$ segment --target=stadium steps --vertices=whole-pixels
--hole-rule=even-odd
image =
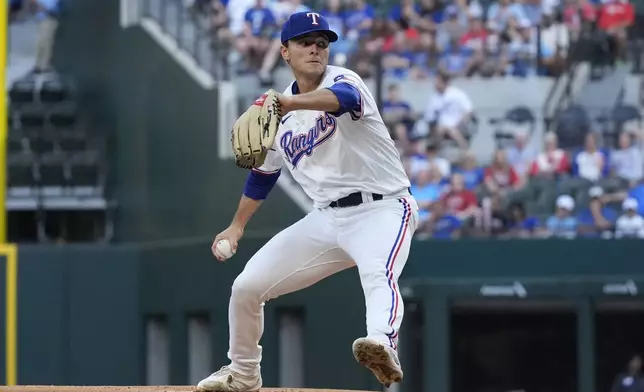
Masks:
[[[607,110],[611,109],[620,103],[624,89],[624,85],[632,67],[630,64],[620,64],[613,70],[607,73],[603,78],[596,80],[590,79],[581,89],[576,100],[576,104],[584,108],[589,114],[591,118],[595,119]]]

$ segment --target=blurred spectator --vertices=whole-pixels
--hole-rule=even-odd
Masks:
[[[556,238],[572,239],[576,237],[577,231],[577,223],[576,218],[572,215],[575,205],[574,199],[568,195],[560,195],[556,201],[556,211],[554,215],[549,217],[546,222],[546,228],[549,236]]]
[[[536,71],[537,43],[533,33],[532,27],[529,20],[524,18],[517,20],[515,28],[509,30],[510,42],[507,48],[507,61],[511,68],[511,75],[519,77],[526,77],[532,75]]]
[[[236,47],[236,45],[240,38],[244,36],[246,25],[245,17],[248,10],[256,4],[256,0],[234,0],[236,1],[228,2],[226,8],[229,21],[229,28],[231,36],[235,38],[232,39]]]
[[[642,153],[641,149],[638,145],[634,145],[633,141],[634,135],[629,132],[621,132],[618,141],[619,149],[611,152],[611,166],[614,174],[628,182],[630,187],[636,184],[644,177],[644,162],[642,158]]]
[[[618,374],[614,381],[610,392],[644,392],[644,376],[642,373],[642,359],[640,355],[635,355],[629,360],[627,371],[623,373]]]
[[[574,41],[579,38],[586,26],[595,21],[596,17],[596,10],[589,0],[569,0],[563,11],[563,16],[564,22],[570,34],[570,39]]]
[[[413,24],[414,27],[423,32],[435,32],[439,24],[442,23],[444,15],[443,9],[437,0],[421,0],[418,9],[418,14],[420,18]]]
[[[413,111],[409,103],[401,99],[399,85],[392,84],[388,86],[386,99],[382,103],[382,112],[383,119],[388,126],[393,132],[394,136],[404,149],[409,149],[414,124],[417,116]]]
[[[601,6],[598,13],[597,22],[598,28],[606,34],[607,41],[609,48],[611,62],[614,62],[618,58],[625,59],[627,43],[627,29],[634,24],[635,16],[635,11],[633,5],[626,0],[606,0]]]
[[[230,45],[233,41],[235,37],[229,29],[230,19],[226,9],[229,0],[214,0],[210,1],[203,1],[200,3],[207,3],[203,5],[198,5],[199,2],[195,2],[196,11],[199,12],[206,13],[210,20],[210,33],[213,38],[213,45],[216,46],[221,44]],[[203,6],[206,9],[202,9]]]
[[[392,48],[394,39],[394,31],[384,18],[375,18],[372,24],[370,34],[362,40],[361,44],[357,48],[357,52],[354,53],[355,63],[355,71],[364,78],[372,77],[376,67],[372,64],[378,61],[384,61],[378,57]]]
[[[644,215],[644,181],[640,181],[637,185],[633,187],[628,191],[627,196],[636,200],[638,204],[638,212],[640,215]]]
[[[463,149],[468,149],[468,142],[464,134],[469,133],[468,129],[473,112],[473,106],[471,100],[464,91],[454,86],[450,85],[450,76],[439,72],[435,79],[435,92],[430,98],[424,116],[425,121],[431,124],[432,133],[440,139],[445,137],[449,137],[453,140]]]
[[[458,167],[453,170],[453,172],[462,175],[465,183],[465,188],[472,191],[476,191],[479,186],[483,183],[484,176],[484,172],[483,168],[478,165],[475,156],[473,152],[467,151],[463,156],[461,163]]]
[[[632,198],[629,198],[623,201],[622,208],[625,213],[616,220],[615,238],[644,238],[644,220],[641,215],[638,214],[638,201]],[[644,391],[644,385],[642,385],[642,391]]]
[[[520,3],[521,7],[526,19],[530,21],[530,24],[534,26],[538,25],[542,22],[542,18],[544,14],[552,14],[559,5],[560,1],[558,0],[521,0]]]
[[[437,35],[437,44],[440,49],[446,53],[456,50],[456,48],[462,48],[459,44],[461,38],[467,31],[467,25],[462,23],[459,19],[459,8],[454,4],[450,4],[445,9],[445,20],[438,26]]]
[[[56,32],[59,24],[60,4],[60,0],[30,0],[32,5],[36,10],[36,17],[40,22],[37,44],[36,62],[33,73],[41,73],[51,71],[51,58],[52,58]]]
[[[399,30],[397,29],[405,30],[416,27],[418,25],[423,22],[422,18],[419,14],[420,8],[413,0],[401,0],[399,4],[393,5],[389,11],[388,22],[393,30]]]
[[[434,164],[424,169],[420,170],[412,183],[411,190],[419,206],[419,210],[420,226],[424,225],[429,219],[433,208],[436,201],[440,199],[442,189],[441,180],[442,177],[440,172]]]
[[[553,178],[557,175],[567,173],[570,165],[566,153],[562,149],[558,148],[557,135],[552,132],[548,132],[544,138],[544,151],[538,154],[536,158],[533,162],[530,169],[530,174],[533,176],[537,176],[549,178]]]
[[[390,39],[386,39],[383,44],[382,50],[385,54],[383,58],[383,66],[387,74],[390,76],[402,78],[407,77],[418,78],[423,77],[423,71],[429,61],[428,54],[420,50],[421,43],[420,36],[416,30],[410,29],[397,31]]]
[[[331,29],[338,34],[338,40],[330,46],[330,58],[329,63],[342,66],[346,65],[349,54],[354,51],[357,43],[353,40],[347,38],[341,0],[327,0],[326,7],[321,11],[321,15],[324,16],[329,23]]]
[[[439,155],[439,148],[437,142],[429,141],[426,146],[424,154],[415,154],[411,156],[409,160],[411,177],[415,177],[421,170],[425,170],[431,166],[435,166],[438,170],[442,178],[448,177],[451,172],[451,165],[449,161]]]
[[[442,208],[437,208],[431,219],[424,228],[424,232],[429,232],[434,239],[452,239],[452,240],[461,238],[463,229],[464,223],[459,217],[448,213]]]
[[[510,191],[519,189],[523,187],[523,181],[517,174],[513,167],[508,163],[506,154],[504,150],[497,150],[494,155],[491,165],[486,168],[484,173],[484,182],[489,193],[493,195],[505,196]]]
[[[607,158],[604,153],[599,150],[597,144],[596,136],[593,132],[586,135],[584,146],[584,150],[577,154],[574,160],[575,167],[579,178],[592,182],[599,180],[603,175]]]
[[[520,202],[513,202],[509,208],[509,214],[508,231],[507,236],[514,238],[530,238],[537,234],[539,223],[537,218],[528,216],[526,212],[524,204]]]
[[[307,11],[311,10],[306,6],[301,4],[301,0],[275,0],[270,5],[278,28],[274,29],[270,35],[270,42],[263,59],[258,74],[262,86],[269,86],[273,84],[271,75],[273,70],[276,66],[280,58],[280,49],[282,45],[280,37],[280,32],[282,24],[294,13]]]
[[[484,26],[482,19],[478,16],[471,16],[468,25],[468,29],[461,37],[458,44],[466,51],[469,53],[472,65],[471,72],[482,72],[482,69],[485,63],[485,53],[488,34]]]
[[[568,30],[564,24],[556,21],[551,13],[544,13],[542,16],[540,34],[541,47],[540,47],[542,66],[544,67],[547,75],[552,76],[557,76],[562,72],[564,68],[570,41]]]
[[[481,76],[485,77],[500,76],[505,75],[508,62],[507,55],[507,47],[506,43],[507,37],[505,33],[503,35],[489,24],[488,23],[486,33],[486,39],[483,52],[483,63],[480,69]]]
[[[477,68],[479,60],[472,51],[460,44],[457,38],[453,38],[447,45],[441,55],[441,58],[438,67],[439,72],[443,73],[452,78],[467,76],[471,76]]]
[[[251,8],[247,10],[244,17],[245,25],[242,34],[235,40],[236,48],[244,58],[246,62],[251,68],[255,70],[259,69],[271,43],[270,40],[276,29],[276,20],[271,10],[265,5],[264,0],[255,0],[255,4]]]
[[[455,216],[464,221],[472,219],[476,217],[480,211],[477,199],[473,192],[465,189],[463,176],[459,174],[453,174],[451,178],[449,189],[441,198],[441,204],[446,214]]]
[[[503,203],[499,195],[492,195],[491,197],[487,198],[483,201],[483,228],[485,233],[494,237],[502,236],[510,230],[509,223],[510,225],[510,218],[503,208]]]
[[[511,18],[519,21],[523,20],[527,20],[527,18],[520,3],[514,3],[510,0],[499,0],[499,1],[490,5],[487,12],[487,22],[490,29],[500,33],[507,29]]]
[[[433,142],[429,142],[426,148],[426,159],[429,165],[435,166],[439,171],[442,177],[448,177],[451,173],[451,165],[449,161],[439,155],[439,147],[438,143]]]
[[[514,170],[517,176],[523,179],[528,175],[531,163],[536,159],[536,152],[534,148],[528,144],[528,134],[524,131],[516,131],[514,138],[514,144],[510,146],[506,149],[507,160]]]
[[[344,15],[347,32],[347,38],[350,40],[357,41],[358,39],[369,35],[375,16],[375,11],[372,5],[363,0],[347,0],[348,8]]]
[[[593,238],[597,237],[610,238],[612,230],[617,219],[617,213],[611,208],[605,205],[603,200],[604,192],[602,188],[598,186],[594,186],[589,191],[590,200],[589,207],[579,211],[577,215],[578,231],[580,236],[588,238]]]

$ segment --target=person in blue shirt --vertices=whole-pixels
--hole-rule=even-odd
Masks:
[[[247,11],[244,18],[245,22],[245,30],[244,32],[245,38],[236,40],[236,44],[237,48],[246,59],[247,63],[254,69],[259,69],[270,46],[272,37],[277,22],[274,15],[270,9],[265,5],[263,0],[256,0],[255,5]]]
[[[445,240],[457,239],[461,237],[464,224],[464,221],[455,216],[450,214],[446,214],[443,208],[438,204],[434,210],[433,214],[434,218],[423,227],[423,231],[429,234],[432,239]]]
[[[539,221],[537,218],[528,216],[526,212],[524,204],[520,202],[515,202],[510,205],[509,210],[508,235],[517,238],[531,238],[537,231],[539,227]]]
[[[396,84],[391,84],[387,89],[387,95],[382,104],[382,112],[383,119],[393,132],[396,139],[404,146],[408,146],[412,137],[412,133],[417,116],[413,111],[409,103],[401,99],[399,86]]]
[[[469,75],[473,65],[472,58],[472,51],[460,45],[457,39],[452,39],[444,51],[438,65],[440,71],[454,77]]]
[[[247,27],[253,37],[266,37],[266,30],[275,26],[276,22],[274,15],[269,8],[265,6],[263,0],[256,0],[256,4],[246,12],[244,20],[245,20]]]
[[[618,212],[611,208],[605,205],[602,199],[604,193],[602,188],[598,186],[593,186],[589,191],[590,200],[589,207],[585,208],[578,212],[577,219],[579,225],[578,229],[580,237],[589,238],[595,238],[610,235],[618,217]]]
[[[546,222],[546,228],[550,237],[566,239],[572,239],[576,237],[577,233],[577,219],[572,215],[575,205],[574,199],[568,195],[560,195],[556,201],[556,211],[555,215],[549,217]]]
[[[482,167],[478,166],[475,155],[471,152],[468,152],[464,154],[462,162],[459,166],[454,169],[454,172],[462,175],[464,179],[465,184],[465,188],[469,190],[474,191],[483,183],[484,177],[484,170]]]
[[[433,165],[420,171],[419,172],[412,183],[411,192],[417,201],[419,209],[419,218],[421,226],[428,221],[431,215],[431,211],[436,203],[440,198],[444,187],[441,183],[441,172]]]
[[[639,184],[632,188],[628,191],[628,197],[634,198],[638,203],[638,213],[643,216],[644,216],[644,180],[642,180]]]
[[[347,29],[347,38],[353,41],[357,41],[360,38],[368,36],[375,17],[375,11],[373,7],[364,0],[349,0],[349,8],[344,13],[345,24]]]
[[[355,41],[347,38],[347,31],[345,20],[345,15],[342,9],[342,5],[340,0],[327,0],[326,6],[320,13],[329,23],[331,29],[338,34],[338,40],[330,48],[330,56],[334,59],[334,63],[338,62],[335,56],[342,55],[347,56],[356,50],[357,45]]]

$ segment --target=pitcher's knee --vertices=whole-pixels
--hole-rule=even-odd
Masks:
[[[261,302],[261,297],[264,290],[260,280],[249,274],[241,273],[235,280],[232,286],[232,297],[234,300],[253,301]]]

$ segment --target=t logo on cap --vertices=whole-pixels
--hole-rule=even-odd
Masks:
[[[312,19],[312,24],[314,25],[318,25],[318,19],[320,16],[320,14],[312,12],[310,12],[306,14],[307,17],[311,17]]]

